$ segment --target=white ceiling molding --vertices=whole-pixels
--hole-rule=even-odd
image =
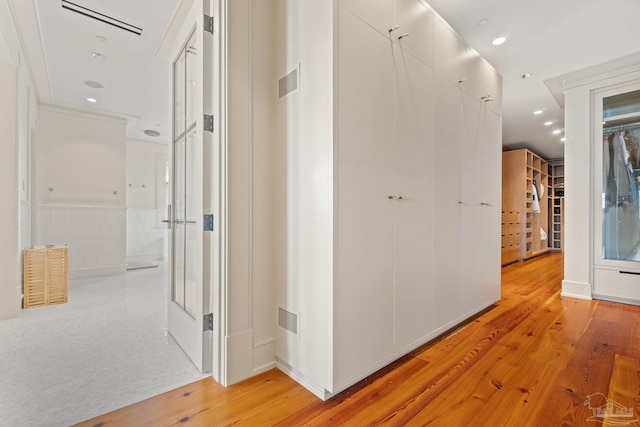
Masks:
[[[640,70],[640,51],[632,54],[610,61],[568,73],[562,75],[551,79],[545,80],[545,84],[549,89],[562,108],[564,108],[564,91],[573,88],[592,84],[605,79],[609,79],[639,72]]]
[[[173,11],[172,16],[167,26],[159,39],[159,41],[155,48],[154,53],[155,57],[172,63],[174,59],[174,55],[178,50],[180,45],[184,44],[188,34],[181,35],[180,32],[184,22],[194,4],[194,0],[180,0]]]
[[[121,114],[83,108],[77,106],[60,103],[40,103],[37,109],[53,112],[70,115],[96,120],[122,124],[126,126],[128,122],[131,118]]]
[[[53,99],[46,57],[40,29],[40,21],[34,0],[7,0],[7,4],[10,10],[13,23],[15,27],[20,46],[20,50],[24,59],[24,65],[27,69],[35,88],[35,93],[38,100],[43,102],[47,102]]]

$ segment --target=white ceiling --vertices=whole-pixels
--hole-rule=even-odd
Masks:
[[[532,1],[510,0],[427,0],[430,5],[502,74],[504,87],[503,122],[503,145],[515,148],[530,148],[547,159],[564,158],[564,152],[560,137],[552,134],[552,130],[564,128],[563,110],[544,83],[547,80],[640,51],[640,0],[540,0]],[[501,46],[491,45],[492,40],[499,36],[507,36],[507,41]],[[490,20],[484,27],[477,24],[483,19]],[[524,80],[520,76],[529,72],[532,76]],[[536,110],[544,110],[538,117],[532,113]],[[554,121],[552,126],[544,126],[545,121]]]
[[[563,129],[563,110],[546,86],[544,82],[567,73],[622,57],[640,51],[640,0],[539,0],[530,2],[510,0],[426,0],[430,5],[504,76],[503,144],[515,148],[526,147],[549,159],[563,158],[563,144],[558,136],[551,133],[555,129]],[[61,8],[61,0],[10,0],[17,16],[41,100],[97,109],[130,117],[129,138],[168,142],[170,130],[170,70],[168,62],[155,58],[156,48],[172,14],[180,0],[69,0],[76,3],[143,28],[143,35],[139,36]],[[492,46],[491,41],[498,36],[507,36],[507,42],[500,46]],[[105,85],[103,89],[93,89],[84,84],[88,79]],[[157,139],[143,135],[146,129],[158,130],[161,134]],[[98,62],[91,55],[93,51],[103,54],[104,58]],[[99,101],[92,105],[85,100],[92,96]],[[107,37],[108,42],[100,42],[95,36]],[[484,19],[489,21],[484,27],[477,23]],[[536,110],[544,110],[538,117],[532,113]],[[554,121],[552,126],[543,126],[545,121]],[[532,75],[526,79],[520,78],[525,72]]]
[[[67,104],[72,106],[97,110],[126,117],[129,121],[127,137],[165,143],[170,140],[170,87],[170,64],[155,56],[156,48],[179,0],[68,0],[72,3],[85,7],[141,28],[142,34],[138,35],[63,8],[60,0],[12,0],[27,50],[41,101]],[[102,84],[104,88],[98,89],[87,86],[84,81],[93,81]],[[160,132],[160,137],[148,137],[143,132],[148,129]],[[91,55],[95,52],[100,53],[103,59],[98,60]],[[91,103],[87,101],[88,97],[96,98],[97,102]]]

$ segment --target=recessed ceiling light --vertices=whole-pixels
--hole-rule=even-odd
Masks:
[[[543,113],[543,110],[537,110],[532,113],[535,115],[539,115]]]
[[[144,133],[148,136],[154,137],[158,137],[160,134],[161,133],[155,130],[152,130],[149,129],[144,131]]]
[[[95,37],[97,41],[102,42],[100,43],[104,43],[108,42],[108,39],[106,37],[98,35],[98,36]]]
[[[93,88],[100,89],[104,88],[104,87],[101,83],[93,81],[91,81],[87,80],[89,81],[84,81],[84,84],[88,86]]]
[[[553,121],[548,121],[543,124],[546,126],[551,126],[553,123]]]
[[[558,135],[563,132],[561,131],[563,130],[558,129],[557,129],[552,132],[554,135]]]
[[[89,97],[85,99],[87,100],[87,101],[92,103],[96,103],[98,101],[95,98]]]
[[[92,52],[91,55],[93,58],[99,61],[106,58],[105,57],[103,54],[102,54],[98,52]]]
[[[486,26],[489,22],[489,20],[487,19],[483,19],[477,22],[478,27],[479,26],[482,27]]]
[[[506,38],[504,37],[496,37],[492,42],[492,44],[497,46],[503,44],[506,40]]]
[[[530,73],[525,73],[521,75],[522,80],[523,79],[526,79],[532,76],[531,75]]]

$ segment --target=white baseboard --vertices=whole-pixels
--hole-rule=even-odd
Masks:
[[[254,376],[267,371],[276,367],[275,354],[275,339],[272,338],[258,343],[253,346],[252,376]]]
[[[69,270],[69,279],[76,279],[94,277],[113,275],[122,274],[126,273],[126,264],[121,266],[117,266],[98,268],[86,268]]]
[[[562,283],[562,289],[561,296],[581,299],[588,300],[592,300],[592,288],[591,284],[582,282],[578,282],[563,280]]]

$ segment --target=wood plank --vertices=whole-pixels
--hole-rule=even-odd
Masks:
[[[503,267],[502,299],[492,308],[436,340],[418,349],[326,402],[321,401],[281,372],[273,370],[228,388],[221,387],[209,378],[80,424],[84,426],[246,425],[313,426],[340,425],[427,425],[465,426],[472,425],[516,426],[593,426],[592,410],[584,404],[589,395],[599,392],[637,412],[640,398],[640,307],[600,301],[588,301],[559,297],[563,261],[562,254],[554,253]]]
[[[621,425],[621,423],[636,424],[640,413],[640,359],[628,357],[616,353],[611,381],[608,394],[604,403],[608,403],[614,407],[608,407],[602,417],[602,412],[597,410],[591,413],[594,420],[602,421],[604,425]],[[602,402],[598,402],[596,398],[601,396],[591,396],[588,403],[589,409],[598,408],[597,404],[602,404]]]

